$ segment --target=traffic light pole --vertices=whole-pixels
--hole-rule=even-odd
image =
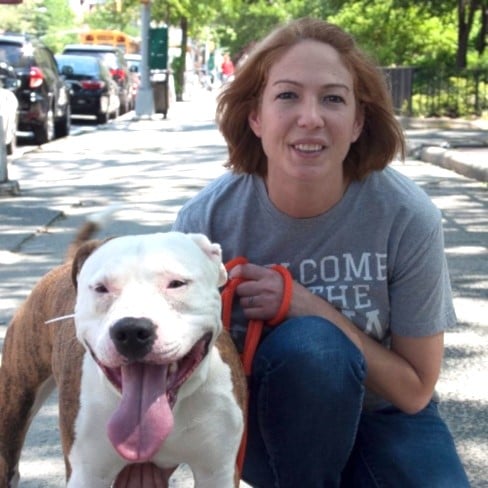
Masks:
[[[150,80],[149,63],[149,43],[150,21],[150,0],[141,0],[141,83],[138,89],[136,96],[135,112],[137,117],[145,116],[152,117],[154,113],[154,103],[153,92]]]

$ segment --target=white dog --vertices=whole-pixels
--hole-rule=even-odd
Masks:
[[[17,313],[8,329],[0,374],[0,488],[16,486],[18,461],[28,424],[55,383],[59,387],[60,421],[69,488],[108,488],[125,476],[128,468],[159,473],[166,485],[172,471],[182,462],[190,465],[198,488],[237,488],[239,481],[236,458],[244,426],[246,385],[238,355],[227,333],[222,330],[219,287],[227,281],[220,248],[202,235],[171,232],[115,238],[102,244],[91,242],[81,247],[72,263],[56,268],[43,278]]]

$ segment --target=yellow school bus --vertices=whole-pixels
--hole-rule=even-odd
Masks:
[[[108,30],[99,29],[95,30],[91,30],[80,34],[80,42],[84,44],[106,45],[117,46],[125,53],[129,54],[138,53],[140,49],[139,42],[133,37],[120,31],[114,30]]]

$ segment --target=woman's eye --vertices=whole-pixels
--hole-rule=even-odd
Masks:
[[[187,282],[180,280],[173,280],[169,282],[168,287],[170,289],[174,289],[182,287],[186,285],[187,283]]]
[[[297,98],[297,95],[293,92],[290,91],[286,92],[278,93],[277,98],[283,100],[288,100]]]
[[[324,102],[329,103],[337,104],[341,103],[345,103],[345,101],[343,97],[339,95],[328,95],[324,97]]]

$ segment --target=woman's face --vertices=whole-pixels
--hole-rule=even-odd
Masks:
[[[332,46],[313,40],[305,40],[293,46],[271,67],[258,109],[250,114],[249,121],[252,131],[261,139],[264,151],[268,159],[268,178],[278,178],[278,181],[289,178],[312,182],[342,182],[343,174],[343,162],[351,144],[359,137],[362,127],[362,114],[357,106],[354,93],[352,76],[342,61],[338,52]]]

